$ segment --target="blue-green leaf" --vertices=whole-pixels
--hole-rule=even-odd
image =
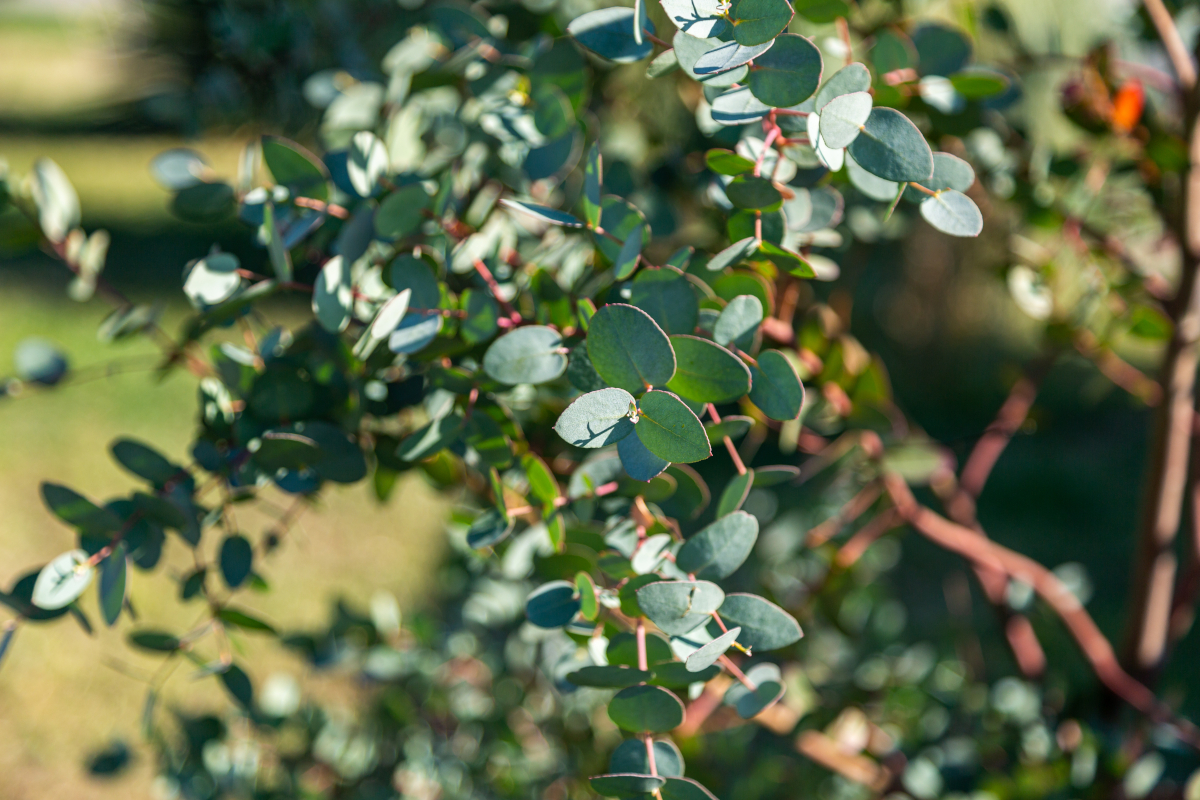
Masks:
[[[653,389],[639,399],[639,419],[635,427],[639,439],[651,452],[661,458],[671,462],[688,463],[702,460],[711,456],[711,447],[703,426],[689,407],[675,395],[668,392]]]
[[[713,339],[720,345],[733,345],[743,350],[748,349],[753,342],[764,317],[762,302],[754,295],[738,295],[730,301],[722,311],[713,330]]]
[[[111,627],[117,621],[124,603],[126,592],[127,568],[125,543],[116,544],[111,553],[99,563],[100,578],[98,584],[99,607],[106,624]]]
[[[46,610],[54,610],[67,606],[80,596],[90,583],[96,570],[88,563],[89,557],[84,550],[72,550],[55,558],[40,571],[34,585],[31,600],[33,605]]]
[[[877,107],[870,112],[861,132],[849,146],[850,155],[866,170],[882,178],[898,182],[914,181],[921,182],[929,179],[933,172],[933,160],[932,153],[924,137],[912,122],[902,113],[891,108]]]
[[[856,92],[850,94],[842,95],[830,101],[820,112],[820,134],[823,141],[829,148],[841,148],[849,146],[859,134],[870,114],[872,107],[872,96],[867,92]]]
[[[749,46],[765,43],[774,39],[788,27],[794,12],[787,0],[734,0],[730,12],[734,27],[734,38],[738,43]]]
[[[567,674],[565,679],[573,685],[600,688],[625,688],[649,681],[653,673],[625,666],[609,665],[607,666],[588,666]]]
[[[770,418],[781,421],[796,419],[799,415],[803,404],[804,390],[794,366],[781,352],[771,350],[760,353],[756,364],[751,365],[752,383],[750,394],[751,401]]]
[[[691,66],[688,71],[696,75],[699,80],[731,71],[743,66],[767,52],[774,44],[774,40],[753,46],[746,46],[735,42],[704,42],[705,46],[709,48],[694,58],[690,58]],[[689,53],[696,46],[687,41]],[[744,76],[749,70],[738,70],[739,75]]]
[[[651,452],[641,440],[635,435],[624,438],[618,443],[618,453],[621,465],[630,478],[638,481],[649,482],[659,475],[670,465],[670,461],[663,459]]]
[[[712,613],[720,607],[724,599],[724,593],[719,586],[708,581],[659,581],[645,584],[637,590],[638,604],[644,614],[665,633],[672,636],[685,635],[708,621]]]
[[[600,308],[590,321],[586,340],[588,355],[597,372],[608,384],[638,394],[656,385],[665,385],[675,372],[675,356],[666,335],[654,320],[642,310],[631,305],[610,303]]]
[[[628,687],[619,693],[609,702],[608,713],[613,722],[623,729],[636,733],[645,732],[663,732],[672,730],[682,724],[684,709],[682,704],[674,694],[664,688],[647,685]]]
[[[937,229],[950,235],[961,237],[974,237],[981,233],[983,226],[982,214],[973,201],[963,193],[948,188],[921,201],[920,212],[923,218]]]
[[[742,361],[719,344],[696,336],[681,335],[671,337],[671,343],[676,355],[677,363],[676,373],[666,387],[684,398],[699,403],[726,403],[737,399],[749,393],[751,377],[750,371]]]
[[[737,640],[743,646],[751,649],[768,650],[780,649],[798,641],[803,635],[800,626],[792,616],[778,606],[757,595],[741,593],[735,593],[727,595],[719,611],[720,616],[730,626],[739,626],[743,629]]]
[[[483,364],[484,371],[494,380],[511,385],[526,383],[533,384],[545,383],[562,375],[567,365],[567,357],[561,336],[555,329],[544,326],[528,326],[515,329],[494,341],[484,355]]]
[[[676,555],[676,565],[683,571],[701,578],[719,580],[727,577],[737,570],[750,554],[758,537],[758,523],[756,518],[743,511],[735,511],[719,518],[687,540]]]
[[[231,588],[238,588],[249,576],[251,571],[253,558],[253,549],[249,541],[241,535],[234,534],[225,538],[219,551],[219,563],[222,575],[227,585]]]
[[[666,782],[664,777],[647,774],[608,774],[589,777],[589,784],[596,793],[603,796],[623,798],[633,796],[648,795],[659,789]]]
[[[631,304],[646,312],[668,334],[691,333],[695,328],[698,320],[699,308],[694,288],[686,276],[676,270],[665,268],[644,269],[633,281],[630,296]]]
[[[743,473],[736,475],[731,479],[720,496],[716,510],[716,516],[721,517],[741,509],[753,484],[755,472],[752,468]]]
[[[820,51],[810,40],[800,35],[787,33],[777,36],[771,49],[755,58],[754,67],[749,76],[748,84],[754,96],[768,106],[787,108],[798,104],[812,96],[820,84],[823,67]]]
[[[567,31],[579,44],[602,58],[618,63],[632,63],[645,58],[653,52],[653,44],[647,40],[639,42],[634,37],[635,9],[624,7],[611,7],[589,12],[575,18],[567,27]],[[648,25],[649,31],[653,33],[653,27]]]
[[[636,407],[634,397],[621,388],[607,388],[585,394],[574,400],[559,417],[555,425],[555,430],[565,441],[576,446],[588,448],[598,448],[619,441],[634,432],[634,424],[630,416]]]
[[[700,672],[715,664],[724,653],[733,645],[741,631],[741,627],[733,627],[726,632],[703,645],[688,656],[685,663],[688,672]]]
[[[720,36],[728,30],[729,25],[723,16],[721,0],[661,0],[661,5],[676,28],[692,37],[704,39]]]
[[[871,86],[871,76],[866,66],[858,62],[854,62],[844,67],[833,74],[818,91],[814,99],[814,110],[819,112],[831,101],[835,98],[849,93],[868,91]]]
[[[946,189],[951,189],[961,192],[965,192],[975,183],[975,173],[970,164],[962,159],[948,153],[937,152],[933,154],[934,170],[931,178],[920,183],[930,190],[939,191]]]
[[[571,582],[559,580],[544,584],[533,591],[526,599],[526,615],[531,623],[541,628],[556,628],[564,626],[574,618],[580,609],[580,603],[575,594],[575,587]]]
[[[736,126],[758,121],[770,111],[770,107],[759,100],[751,93],[749,86],[743,86],[726,91],[712,101],[711,112],[713,120],[719,124],[727,126]]]

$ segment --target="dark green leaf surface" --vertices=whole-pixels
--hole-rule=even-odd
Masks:
[[[699,310],[695,292],[689,280],[682,273],[668,267],[643,270],[633,281],[630,298],[632,304],[646,312],[668,334],[691,333],[696,327]]]
[[[653,52],[654,46],[647,38],[639,42],[634,39],[634,9],[624,7],[609,7],[586,13],[574,19],[567,27],[567,32],[581,45],[602,58],[618,63],[631,63],[647,57]],[[654,33],[651,25],[650,32]]]
[[[661,687],[642,685],[627,688],[618,693],[609,703],[608,713],[613,722],[623,729],[633,732],[666,732],[679,726],[683,720],[684,706],[673,693]]]
[[[721,403],[733,401],[747,394],[750,389],[750,371],[743,362],[727,350],[714,342],[694,336],[671,336],[671,343],[677,358],[676,373],[666,387],[683,398],[700,403]]]
[[[580,610],[580,604],[575,595],[575,587],[571,582],[559,580],[544,584],[536,589],[527,597],[525,607],[527,617],[532,624],[544,628],[556,628],[564,626],[572,620]]]
[[[497,339],[488,349],[483,358],[483,366],[486,373],[495,380],[507,384],[529,383],[534,384],[545,383],[562,375],[567,366],[567,356],[564,350],[561,335],[552,328],[544,326],[527,326],[513,330]]]
[[[758,537],[758,520],[744,511],[736,511],[719,518],[687,540],[676,555],[676,565],[683,571],[701,578],[719,580],[727,577],[737,570],[750,554]]]
[[[597,372],[608,384],[638,394],[655,385],[666,385],[675,371],[675,357],[666,334],[647,313],[631,305],[610,303],[600,308],[590,321],[587,339],[588,355]]]
[[[802,408],[804,397],[804,390],[794,366],[783,354],[769,349],[759,354],[757,364],[751,365],[752,383],[750,394],[751,401],[771,419],[785,421],[797,418]]]
[[[645,615],[666,634],[674,636],[680,636],[688,633],[708,621],[712,612],[717,611],[724,599],[724,592],[716,584],[706,581],[660,581],[647,584],[637,590],[638,604]]]
[[[797,34],[786,33],[775,37],[773,47],[755,59],[754,67],[749,76],[748,85],[756,98],[769,106],[786,108],[797,105],[812,96],[817,90],[820,83],[823,67],[820,51],[810,40]],[[742,6],[750,0],[741,0]]]
[[[742,631],[737,640],[743,646],[758,650],[773,650],[785,647],[798,641],[803,635],[799,625],[793,617],[778,606],[757,595],[737,593],[728,595],[718,612],[728,627],[740,626]]]
[[[655,791],[665,783],[665,778],[648,774],[608,774],[590,777],[589,782],[591,787],[597,794],[610,797],[624,797],[648,794]]]
[[[787,0],[734,0],[731,9],[731,15],[734,27],[734,38],[740,44],[749,46],[761,44],[771,41],[786,29],[793,15],[793,10]]]
[[[237,588],[249,577],[253,559],[253,549],[250,543],[245,537],[235,534],[225,538],[219,551],[219,563],[222,575],[227,585],[231,588]]]
[[[560,416],[555,425],[555,431],[566,441],[576,446],[588,448],[597,448],[619,441],[634,432],[634,424],[630,416],[635,407],[635,401],[632,395],[620,388],[607,388],[585,394],[575,400]]]
[[[262,138],[261,144],[263,161],[277,184],[287,187],[293,196],[302,196],[324,201],[329,198],[329,173],[320,159],[296,143],[278,136],[268,135]]]
[[[609,773],[645,774],[650,772],[648,753],[643,740],[639,738],[629,738],[621,742],[613,752],[609,764]],[[684,760],[677,747],[669,740],[659,740],[653,742],[657,774],[666,777],[676,777],[684,774]]]
[[[636,435],[623,438],[618,444],[618,452],[622,466],[629,477],[641,482],[649,482],[659,475],[669,466],[671,462],[652,453]]]
[[[861,132],[849,146],[849,154],[866,170],[882,178],[898,182],[914,181],[921,182],[929,179],[933,172],[933,160],[931,151],[923,136],[913,123],[900,112],[889,108],[877,107],[872,110]]]
[[[693,412],[675,395],[669,392],[654,390],[646,393],[639,400],[639,420],[634,429],[638,437],[650,452],[662,459],[672,462],[687,463],[703,460],[711,455],[711,448],[703,426]]]

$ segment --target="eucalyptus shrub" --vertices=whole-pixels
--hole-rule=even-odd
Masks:
[[[0,654],[19,625],[71,616],[90,627],[81,599],[93,583],[105,625],[130,617],[129,643],[221,681],[247,724],[235,732],[215,717],[179,717],[173,729],[151,686],[144,720],[172,786],[188,797],[586,796],[635,797],[705,800],[714,781],[731,796],[794,796],[788,785],[817,786],[793,759],[796,750],[839,776],[830,797],[902,789],[924,800],[952,789],[1041,796],[1116,781],[1128,762],[1096,763],[1110,743],[1032,685],[1010,677],[991,687],[931,646],[898,647],[895,606],[875,581],[896,563],[886,532],[906,521],[976,565],[1031,586],[1065,619],[1063,581],[985,540],[971,517],[938,529],[907,488],[912,483],[956,500],[945,452],[912,431],[892,401],[886,373],[809,285],[838,278],[838,258],[855,230],[885,237],[914,212],[945,236],[972,237],[983,231],[982,190],[961,140],[977,128],[994,137],[1016,89],[1005,72],[973,64],[971,39],[950,25],[906,20],[893,7],[753,0],[661,3],[581,12],[440,4],[395,14],[406,34],[383,58],[380,81],[322,71],[303,90],[321,108],[320,154],[273,134],[247,146],[238,176],[221,177],[193,150],[167,151],[151,166],[178,217],[203,224],[237,215],[266,253],[258,265],[214,249],[185,265],[182,287],[194,310],[178,337],[161,330],[153,307],[130,302],[102,277],[106,235],[81,231],[79,203],[65,175],[47,160],[3,192],[75,274],[73,297],[107,294],[116,304],[101,337],[150,336],[163,347],[162,372],[186,368],[199,378],[197,432],[185,464],[130,438],[112,443],[112,455],[139,487],[101,505],[60,484],[43,484],[45,505],[78,533],[77,546],[15,582],[0,599],[14,611]],[[442,575],[444,608],[407,629],[384,600],[366,618],[345,609],[329,631],[280,637],[316,666],[347,665],[380,688],[378,706],[358,723],[298,700],[285,683],[258,690],[225,641],[247,634],[281,635],[244,598],[291,525],[327,484],[369,482],[382,502],[407,471],[463,493],[450,522],[456,558]],[[696,121],[668,186],[638,180],[606,150],[606,71],[614,63],[689,97]],[[197,566],[180,578],[180,601],[204,604],[206,620],[190,631],[145,630],[129,614],[128,583],[158,567],[165,546],[188,548]],[[295,498],[276,526],[254,541],[226,513],[231,505],[282,492]],[[65,358],[43,343],[24,346],[9,392],[69,376]],[[1195,732],[1159,704],[1124,697],[1181,743]],[[988,784],[980,755],[1007,757],[1020,788]],[[269,321],[295,294],[311,305],[311,320],[288,328]],[[672,206],[700,213],[708,230],[689,242]],[[1016,181],[1010,161],[988,158],[988,182]]]

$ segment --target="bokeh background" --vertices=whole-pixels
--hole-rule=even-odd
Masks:
[[[313,140],[317,115],[298,91],[305,76],[330,65],[371,67],[397,38],[385,2],[218,3],[201,0],[10,0],[0,5],[0,154],[19,173],[44,154],[61,165],[80,193],[86,229],[109,229],[113,240],[105,276],[136,298],[166,300],[165,328],[174,330],[187,308],[178,278],[185,263],[216,245],[239,254],[248,239],[236,223],[217,230],[180,223],[167,212],[167,195],[152,181],[147,164],[161,150],[185,144],[204,153],[218,173],[233,174],[241,147],[264,131],[285,131],[302,141]],[[98,343],[95,330],[109,309],[100,298],[81,305],[66,298],[67,271],[0,227],[0,374],[10,374],[12,349],[26,336],[42,336],[58,344],[87,378],[59,390],[0,399],[0,577],[20,574],[64,550],[72,535],[41,506],[38,484],[57,480],[99,498],[128,487],[109,459],[106,445],[118,435],[143,439],[173,458],[184,461],[196,386],[180,372],[161,384],[154,377],[152,347],[138,339],[116,346]],[[962,456],[992,418],[1023,361],[1034,353],[1034,326],[1011,301],[1001,277],[1010,257],[1003,232],[962,244],[918,224],[899,242],[855,247],[829,300],[850,312],[854,335],[886,361],[898,401],[927,432]],[[1128,578],[1148,417],[1141,404],[1114,387],[1084,358],[1067,355],[1052,371],[1029,424],[1005,452],[981,500],[980,517],[992,537],[1051,566],[1076,564],[1093,588],[1089,609],[1110,638],[1117,638]],[[138,750],[138,720],[152,661],[130,653],[120,634],[63,624],[22,630],[0,673],[0,797],[124,798],[152,796],[152,764]],[[392,592],[407,609],[423,603],[443,550],[440,521],[452,501],[411,476],[385,506],[376,505],[366,485],[330,492],[264,570],[285,577],[254,602],[263,615],[285,626],[320,622],[339,596],[363,606],[377,590]],[[903,544],[904,567],[892,573],[907,610],[906,638],[950,636],[946,591],[968,579],[961,563],[911,536]],[[1078,54],[1129,20],[1130,3],[1012,1],[1004,6],[1029,42],[1050,41],[1063,52]],[[312,674],[272,646],[253,642],[255,669],[288,671],[310,691],[353,705],[355,686]],[[177,589],[161,574],[134,582],[132,600],[150,622],[186,624],[188,609],[164,600]],[[108,781],[89,775],[87,759],[116,742],[134,749],[132,769]],[[222,702],[214,685],[173,680],[169,702],[191,710]],[[1049,658],[1091,681],[1066,636],[1044,642]],[[1153,369],[1154,349],[1129,343],[1120,354],[1138,367]],[[994,620],[976,600],[979,636],[995,638]],[[1186,671],[1197,649],[1193,640],[1174,662]],[[949,10],[949,5],[915,3],[923,14]]]

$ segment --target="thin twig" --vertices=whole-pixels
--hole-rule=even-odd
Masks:
[[[1036,561],[993,542],[971,529],[953,522],[917,502],[908,486],[899,475],[890,472],[884,479],[887,490],[902,517],[931,541],[978,564],[1002,571],[1010,577],[1028,584],[1044,600],[1063,622],[1102,683],[1118,697],[1155,722],[1170,725],[1180,740],[1200,751],[1200,732],[1193,723],[1178,717],[1144,685],[1122,668],[1110,644],[1078,599],[1055,574]]]

